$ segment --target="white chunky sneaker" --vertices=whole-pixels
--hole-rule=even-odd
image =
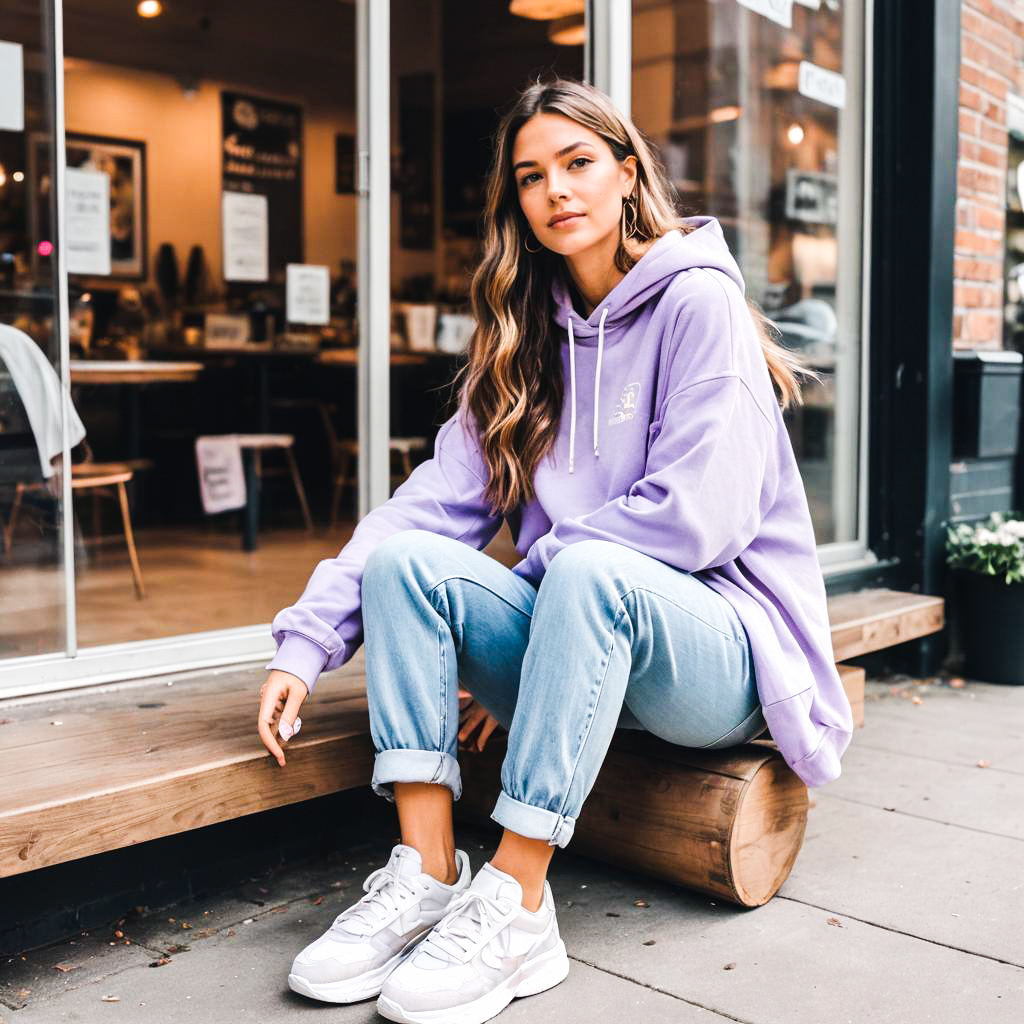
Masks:
[[[500,1012],[515,998],[538,993],[561,983],[569,973],[569,960],[558,930],[553,896],[546,880],[542,906],[536,913],[522,906],[522,889],[517,879],[486,862],[465,892],[454,898],[445,916],[386,979],[377,1003],[377,1011],[389,1020],[411,1024],[482,1024]]]
[[[444,884],[422,870],[422,857],[415,848],[399,843],[393,849],[387,864],[371,873],[362,884],[366,895],[336,917],[329,930],[295,956],[288,978],[289,987],[296,992],[325,1002],[351,1003],[377,996],[387,975],[410,954],[416,945],[444,915],[452,899],[468,889],[471,881],[471,869],[467,853],[458,849],[455,854],[459,877],[453,885]]]

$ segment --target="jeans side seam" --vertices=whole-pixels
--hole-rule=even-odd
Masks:
[[[448,703],[447,692],[448,685],[447,680],[446,657],[444,636],[445,630],[439,624],[437,638],[439,659],[440,691],[438,751],[443,753],[446,749],[445,741],[446,733]]]
[[[744,646],[746,640],[729,633],[714,625],[668,596],[652,589],[645,585],[638,584],[631,587],[617,599],[622,601],[635,591],[643,591],[663,600],[719,634]]]
[[[581,740],[563,800],[558,812],[559,818],[564,817],[564,810],[589,736],[606,680],[611,658],[611,654],[614,647],[616,630],[621,616],[627,613],[625,605],[620,602],[620,608],[613,621],[610,631],[610,642],[605,656],[606,660],[604,671],[597,689],[597,694],[589,720],[585,725]]]

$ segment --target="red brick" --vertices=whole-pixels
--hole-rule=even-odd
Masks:
[[[1007,146],[998,147],[981,145],[978,148],[978,154],[977,158],[985,165],[998,168],[1002,170],[1007,167]]]
[[[1001,335],[1001,318],[998,314],[983,312],[970,312],[966,314],[964,324],[966,337],[973,341],[983,342],[996,340]]]
[[[983,107],[983,101],[981,93],[976,89],[968,85],[961,83],[959,97],[960,106],[967,109],[975,111],[982,111]]]
[[[1007,130],[1005,126],[992,124],[986,120],[978,119],[978,131],[974,134],[977,134],[983,142],[1006,146],[1007,142]],[[962,113],[960,117],[974,117],[978,116],[968,113]]]
[[[978,137],[981,129],[981,120],[977,114],[966,110],[960,110],[959,115],[959,130],[962,135],[974,137]]]
[[[988,207],[979,205],[973,210],[975,224],[977,228],[988,231],[996,231],[1002,233],[1005,228],[1005,216],[1003,212],[999,210],[994,210]]]

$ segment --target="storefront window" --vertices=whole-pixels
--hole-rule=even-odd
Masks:
[[[468,6],[458,0],[391,0],[391,68],[393,184],[391,263],[393,307],[392,395],[401,395],[401,405],[392,401],[392,446],[400,452],[412,446],[414,461],[432,452],[435,430],[453,410],[451,383],[463,358],[473,324],[469,312],[469,283],[481,255],[480,238],[484,180],[492,157],[491,139],[501,114],[510,107],[518,91],[546,72],[580,79],[583,74],[584,0],[538,3],[487,0]],[[497,557],[518,561],[506,526],[488,550]]]
[[[55,108],[48,3],[22,3],[18,12],[0,12],[0,609],[0,658],[61,652],[66,644],[64,509],[64,429],[67,424],[74,462],[82,456],[80,424],[61,379],[60,334],[57,326],[58,292],[54,168],[57,164],[53,151]]]
[[[355,313],[356,209],[353,143],[355,132],[355,4],[297,0],[288,4],[164,4],[157,17],[143,18],[134,3],[97,8],[86,0],[67,0],[63,5],[65,131],[68,181],[68,273],[71,394],[84,434],[76,453],[74,503],[78,644],[82,648],[267,624],[279,608],[296,600],[317,560],[335,555],[354,528],[356,349]],[[0,132],[1,160],[11,179],[0,191],[3,240],[3,321],[21,325],[52,360],[57,345],[51,323],[53,267],[43,248],[50,231],[46,210],[54,164],[38,39],[25,46],[27,121],[23,132]],[[3,592],[21,594],[22,618],[5,616],[8,655],[58,648],[62,619],[53,501],[39,495],[8,526],[10,546]],[[6,518],[19,473],[6,456],[0,509]],[[15,574],[46,567],[47,587],[11,586]]]
[[[784,416],[797,454],[819,545],[857,538],[860,382],[861,144],[859,114],[858,4],[836,0],[633,0],[632,113],[637,124],[657,146],[679,193],[681,213],[717,216],[746,280],[747,292],[779,326],[782,344],[797,351],[823,380],[804,380],[804,406],[791,407]]]

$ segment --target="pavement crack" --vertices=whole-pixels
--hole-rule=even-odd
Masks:
[[[957,946],[878,922],[858,917],[848,912],[816,904],[790,896],[777,893],[773,899],[785,900],[809,907],[872,927],[910,938],[943,948],[964,953],[971,956],[997,963],[1003,964],[1024,970],[1024,963],[1019,963],[963,947]]]
[[[600,965],[577,956],[570,955],[569,959],[601,972],[629,982],[659,994],[665,995],[676,1000],[715,1014],[725,1019],[737,1022],[741,1024],[757,1024],[745,1018],[741,1018],[694,1000],[688,999],[673,992],[639,980],[625,974]]]

